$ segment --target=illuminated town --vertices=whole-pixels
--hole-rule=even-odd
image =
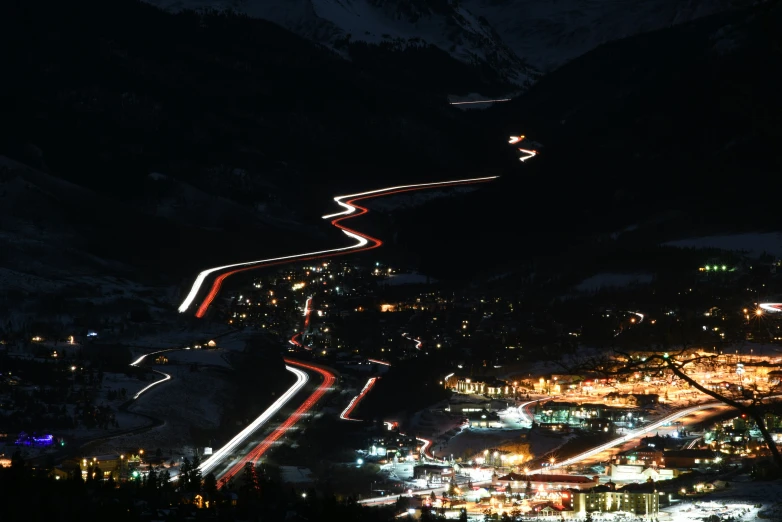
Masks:
[[[782,2],[766,0],[649,0],[623,3],[582,0],[231,0],[30,0],[0,3],[4,38],[0,189],[0,521],[159,522],[782,522],[782,237],[777,182],[782,162]]]

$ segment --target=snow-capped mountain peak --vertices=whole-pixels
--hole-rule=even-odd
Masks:
[[[210,0],[146,0],[166,10],[214,8],[219,9],[229,8],[256,18],[269,20],[313,41],[330,46],[347,41],[362,41],[375,44],[386,43],[434,45],[461,61],[470,64],[487,64],[504,78],[520,85],[535,77],[537,72],[525,64],[503,41],[490,25],[466,9],[456,0],[249,0],[239,2],[217,2]]]

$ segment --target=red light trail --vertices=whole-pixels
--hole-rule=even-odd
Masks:
[[[219,293],[225,279],[235,274],[264,267],[275,266],[294,262],[315,260],[347,254],[371,250],[383,246],[383,241],[351,229],[341,224],[342,221],[358,217],[367,213],[368,209],[356,204],[356,202],[377,197],[391,195],[437,187],[458,186],[485,182],[497,177],[491,177],[430,184],[425,184],[403,188],[384,189],[365,195],[360,195],[343,203],[359,212],[342,215],[332,220],[331,224],[350,236],[360,240],[359,244],[352,247],[337,249],[311,255],[303,254],[276,260],[263,261],[244,267],[231,270],[216,277],[209,292],[195,314],[199,318],[203,318],[207,312],[209,307]]]
[[[250,462],[255,463],[265,454],[274,443],[278,440],[304,416],[333,385],[335,377],[332,373],[318,366],[291,359],[285,359],[285,363],[291,365],[315,371],[323,377],[323,381],[318,387],[295,412],[288,417],[282,424],[276,428],[260,443],[222,475],[221,479],[231,479],[244,468],[245,465]]]
[[[235,274],[259,268],[332,257],[349,253],[371,250],[382,246],[382,241],[344,226],[341,222],[367,213],[368,209],[356,204],[356,201],[426,189],[466,185],[480,183],[496,179],[496,176],[487,177],[393,187],[345,196],[339,196],[333,199],[346,210],[323,218],[336,218],[331,220],[332,225],[357,241],[355,245],[316,252],[311,252],[264,260],[233,264],[204,270],[199,274],[186,297],[178,309],[180,313],[187,311],[195,299],[207,277],[215,272],[228,270],[215,278],[208,294],[197,309],[195,316],[202,319],[217,296],[225,279]],[[332,386],[335,380],[334,375],[328,371],[315,365],[289,359],[284,359],[287,364],[315,371],[323,377],[323,381],[298,409],[260,443],[221,476],[230,480],[250,462],[255,463],[278,440],[304,416]],[[371,378],[358,396],[354,398],[340,417],[349,420],[356,420],[348,416],[365,395],[370,391],[378,378]],[[305,318],[304,329],[308,327],[311,301],[312,297],[306,300],[304,314]],[[303,332],[299,332],[292,337],[289,342],[302,348],[309,349],[298,341]],[[431,441],[419,438],[424,443],[421,452],[431,458],[428,450],[431,446]],[[535,151],[518,149],[528,155],[519,159],[524,161],[536,155]],[[521,137],[511,137],[510,143],[514,145],[525,138]],[[372,362],[389,366],[391,364],[382,361],[370,360]],[[294,387],[286,393],[293,394],[298,389]],[[416,348],[420,348],[420,341],[416,340]],[[307,379],[302,372],[300,379]],[[271,416],[270,412],[265,412],[265,416]]]
[[[353,421],[359,421],[362,419],[353,418],[349,416],[364,397],[372,388],[377,381],[378,377],[371,377],[367,382],[359,394],[353,398],[345,409],[340,415],[340,419],[344,420]]]

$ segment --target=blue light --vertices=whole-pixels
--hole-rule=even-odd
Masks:
[[[18,438],[15,442],[16,445],[31,446],[50,446],[54,444],[54,439],[53,435],[49,434],[41,436],[31,436],[26,434],[25,432],[20,433]]]

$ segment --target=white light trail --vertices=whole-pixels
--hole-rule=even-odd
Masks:
[[[402,336],[406,339],[415,343],[415,348],[419,350],[421,349],[422,342],[418,338],[414,339],[410,337],[407,333],[403,333]]]
[[[667,416],[662,419],[642,428],[607,443],[595,447],[583,453],[556,463],[551,466],[530,471],[529,474],[535,474],[542,473],[546,470],[569,466],[619,445],[623,444],[633,439],[659,428],[668,423],[691,414],[699,410],[721,406],[725,406],[721,403],[714,402],[695,406],[684,409]]]
[[[518,150],[526,154],[526,156],[521,156],[520,161],[524,162],[536,156],[538,151],[519,148]],[[520,142],[525,139],[525,136],[510,136],[509,140],[509,144],[514,145]]]
[[[137,399],[144,393],[150,389],[155,386],[171,379],[171,375],[156,370],[152,370],[153,372],[163,376],[163,378],[148,385],[134,395],[133,400]]]
[[[521,417],[527,422],[532,423],[533,419],[529,418],[524,412],[525,407],[538,402],[548,400],[551,398],[549,397],[533,400],[522,404],[518,407],[518,411]]]
[[[498,99],[484,100],[472,101],[454,102],[450,102],[450,105],[459,105],[480,104],[491,103],[506,102],[511,101],[511,98],[507,98],[505,99]]]
[[[133,396],[133,400],[137,399],[144,393],[155,386],[171,379],[171,375],[165,373],[157,370],[152,369],[153,372],[163,376],[163,378],[148,385],[142,389]],[[173,349],[168,349],[152,352],[142,355],[136,360],[130,364],[131,366],[138,367],[148,356],[178,350],[178,347]]]
[[[391,364],[385,361],[383,361],[375,359],[369,359],[368,357],[367,361],[373,363],[387,366],[391,366]]]
[[[261,427],[285,405],[307,382],[309,378],[305,372],[291,366],[286,365],[286,369],[294,374],[297,378],[296,382],[256,419],[249,425],[230,440],[226,445],[214,452],[211,456],[201,463],[199,468],[205,476],[209,473],[232,453],[236,448]]]
[[[186,312],[195,300],[205,280],[213,273],[229,269],[281,261],[291,261],[301,258],[349,251],[361,248],[368,244],[368,240],[361,236],[346,230],[342,230],[344,234],[357,241],[352,245],[338,248],[279,257],[238,263],[211,268],[200,272],[196,278],[188,294],[177,310],[181,313]],[[339,213],[323,216],[323,219],[349,215],[357,211],[356,207],[345,202],[342,200],[371,195],[379,195],[384,193],[407,189],[418,189],[441,186],[455,185],[496,179],[498,175],[489,177],[473,178],[458,180],[396,186],[359,193],[335,197],[335,201],[346,210]]]
[[[776,313],[782,312],[782,303],[761,303],[757,306],[761,309],[769,312]]]
[[[427,449],[431,446],[431,441],[427,439],[416,437],[416,439],[423,442],[424,443],[420,450],[420,453],[426,456],[428,456],[426,453]]]
[[[185,313],[192,304],[205,280],[208,276],[216,272],[228,269],[249,266],[257,264],[289,260],[294,260],[299,258],[352,250],[360,248],[368,244],[368,240],[346,230],[342,230],[346,235],[357,241],[355,244],[345,247],[280,257],[221,266],[202,271],[197,277],[187,296],[177,310],[181,313]]]
[[[303,312],[304,317],[307,317],[310,312],[310,304],[312,300],[312,296],[311,296],[307,298],[306,303],[305,301],[304,314]]]
[[[351,400],[347,406],[341,413],[339,417],[343,420],[354,421],[360,421],[360,419],[351,418],[349,415],[355,406],[371,388],[374,384],[377,379],[376,377],[371,377],[367,382],[360,392]]]
[[[632,311],[625,312],[636,316],[639,318],[638,324],[640,324],[644,321],[645,315],[641,313]]]

